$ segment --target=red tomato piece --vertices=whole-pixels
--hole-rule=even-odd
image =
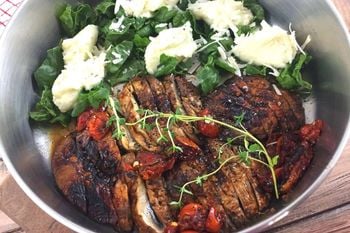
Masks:
[[[200,148],[197,144],[187,137],[177,136],[175,139],[177,145],[181,147],[183,151],[179,155],[180,159],[192,159],[199,155],[202,152]]]
[[[303,126],[300,130],[300,135],[302,139],[309,142],[313,144],[316,143],[316,142],[320,136],[324,123],[322,120],[317,120],[311,124],[307,124]]]
[[[139,152],[137,156],[137,161],[139,162],[139,166],[138,169],[141,176],[144,180],[147,180],[158,177],[164,172],[168,170],[172,169],[175,163],[175,159],[174,157],[168,158],[164,155],[157,154],[149,152]]]
[[[103,138],[109,130],[108,126],[107,128],[107,123],[109,119],[109,118],[106,112],[94,112],[91,116],[87,122],[87,128],[91,137],[95,140],[99,140]]]
[[[77,117],[77,122],[76,129],[77,131],[81,131],[85,129],[87,125],[87,122],[91,116],[92,112],[89,110],[87,111],[86,111],[80,114],[78,118]]]
[[[186,230],[191,230],[201,232],[205,231],[206,220],[207,216],[207,211],[199,204],[195,203],[192,203],[185,205],[180,211],[178,219],[179,228],[182,233]]]
[[[209,213],[206,222],[206,230],[211,233],[216,233],[220,232],[221,228],[223,224],[223,219],[221,215],[212,207],[211,207],[209,211]]]
[[[199,121],[197,124],[198,129],[201,134],[207,137],[212,138],[216,138],[219,136],[220,130],[219,126],[214,123],[211,122]],[[200,116],[209,116],[210,114],[209,110],[207,109],[205,109],[201,111]]]
[[[177,222],[172,222],[168,224],[167,224],[163,232],[166,233],[177,233],[179,232],[178,227],[178,226]]]

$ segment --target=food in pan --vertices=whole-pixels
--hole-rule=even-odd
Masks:
[[[103,0],[95,7],[85,4],[65,5],[58,18],[65,36],[58,46],[48,51],[47,58],[34,74],[40,99],[30,114],[32,120],[60,125],[69,128],[69,133],[55,143],[52,158],[52,170],[58,188],[69,201],[95,221],[111,225],[119,232],[231,232],[240,229],[269,210],[271,203],[288,194],[302,176],[314,156],[314,146],[321,134],[323,121],[306,122],[301,96],[309,93],[312,87],[301,75],[301,68],[312,58],[303,50],[310,40],[309,36],[303,45],[299,45],[291,28],[287,31],[264,21],[264,9],[255,1],[216,0],[212,1],[118,1]]]

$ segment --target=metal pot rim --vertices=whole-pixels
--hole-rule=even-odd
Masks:
[[[342,154],[344,148],[347,143],[350,136],[350,119],[349,117],[344,134],[332,158],[325,169],[320,174],[318,178],[298,197],[288,205],[269,217],[239,232],[255,232],[265,230],[272,225],[287,216],[293,208],[294,208],[313,193],[325,179],[334,167]],[[93,232],[61,215],[47,204],[35,193],[32,190],[23,180],[11,162],[5,150],[2,142],[0,140],[0,152],[2,155],[7,168],[17,183],[31,200],[50,216],[62,224],[77,232]],[[16,18],[21,14],[22,8],[23,10],[30,1],[24,1],[14,15],[13,18],[7,26],[0,39],[0,48],[6,39],[7,35],[16,22]],[[340,14],[335,7],[331,0],[326,0],[327,4],[332,11],[332,13],[336,16],[338,24],[339,24],[344,32],[347,32],[347,27]],[[348,32],[347,35],[347,41],[350,48],[350,36]]]

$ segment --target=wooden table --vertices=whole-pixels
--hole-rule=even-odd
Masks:
[[[282,232],[295,233],[304,232],[320,232],[324,233],[329,232],[350,232],[350,141],[346,147],[341,158],[332,172],[321,186],[305,201],[298,207],[290,213],[288,217],[277,223],[267,232]],[[15,232],[31,232],[35,233],[50,232],[62,233],[71,231],[48,216],[33,203],[32,203],[9,175],[2,171],[0,165],[0,208],[17,223],[22,227]],[[342,14],[350,30],[350,0],[333,0],[339,10]],[[0,228],[0,233],[6,230]]]

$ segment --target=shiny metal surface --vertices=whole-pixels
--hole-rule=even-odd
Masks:
[[[45,55],[47,49],[56,45],[59,39],[59,31],[55,16],[55,11],[65,0],[31,0],[24,2],[0,40],[0,151],[8,168],[15,179],[21,187],[34,202],[55,219],[78,232],[114,232],[111,228],[95,223],[76,210],[62,197],[55,187],[53,178],[50,171],[49,155],[50,145],[46,129],[35,125],[29,125],[28,118],[28,113],[36,98],[32,86],[31,75]],[[344,24],[340,21],[335,9],[330,2],[321,0],[262,0],[261,2],[269,13],[271,21],[288,29],[290,21],[297,32],[298,40],[303,41],[309,33],[313,40],[308,49],[314,58],[312,64],[306,72],[307,77],[314,83],[314,98],[307,103],[307,113],[309,121],[316,118],[325,120],[327,125],[319,144],[316,149],[316,155],[311,166],[286,203],[277,204],[278,211],[274,215],[267,216],[242,231],[247,232],[255,232],[263,230],[287,215],[292,208],[301,202],[315,190],[334,166],[349,136],[350,93],[348,89],[350,85],[350,47]],[[40,221],[38,218],[32,221]]]

